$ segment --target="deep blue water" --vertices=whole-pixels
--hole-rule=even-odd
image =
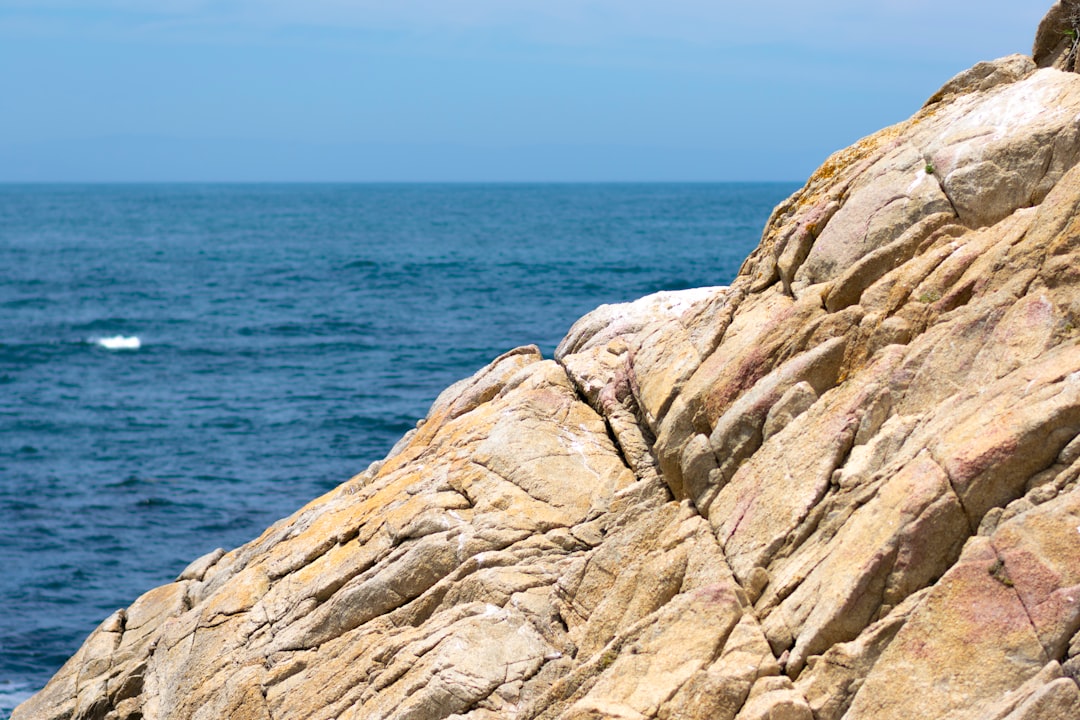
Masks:
[[[437,393],[511,347],[536,342],[548,356],[574,320],[600,303],[627,301],[655,291],[728,283],[757,241],[771,208],[796,188],[789,184],[654,185],[254,185],[0,186],[0,594],[0,718],[52,675],[100,620],[149,588],[170,581],[189,561],[219,546],[230,549],[254,537],[266,526],[379,459],[425,412]],[[99,340],[138,337],[139,349],[106,349]]]

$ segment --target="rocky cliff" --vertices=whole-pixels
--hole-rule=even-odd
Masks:
[[[16,720],[67,718],[395,719],[488,718],[783,720],[1075,720],[1080,717],[1080,86],[1076,65],[1076,12],[1059,2],[1040,29],[1034,54],[980,64],[948,82],[915,116],[830,157],[801,190],[775,210],[760,244],[730,287],[661,294],[625,305],[602,307],[575,324],[552,361],[530,347],[514,350],[442,393],[425,419],[383,460],[233,552],[212,554],[104,621],[43,691],[16,710]]]

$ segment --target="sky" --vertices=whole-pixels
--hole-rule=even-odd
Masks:
[[[279,181],[441,182],[446,181],[801,181],[832,152],[910,115],[949,78],[979,61],[1030,50],[1037,25],[1051,0],[778,0],[736,3],[713,0],[0,0],[0,182]]]

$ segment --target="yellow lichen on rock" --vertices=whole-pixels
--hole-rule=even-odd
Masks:
[[[45,689],[18,708],[13,719],[170,720],[216,718],[576,719],[805,720],[1076,720],[1080,715],[1080,129],[1080,75],[1046,67],[1069,59],[1051,31],[1071,16],[1069,2],[1056,5],[1040,33],[1035,60],[1017,55],[977,66],[951,80],[913,117],[834,155],[770,219],[761,243],[731,286],[664,294],[596,310],[575,324],[551,361],[520,347],[442,393],[425,419],[386,458],[236,550],[199,558],[180,577],[105,620]]]

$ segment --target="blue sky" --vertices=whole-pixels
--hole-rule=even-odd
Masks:
[[[0,181],[697,181],[802,180],[831,152],[908,115],[951,76],[980,60],[1029,51],[1036,27],[1051,0],[780,0],[753,3],[692,0],[90,0],[0,0]]]

